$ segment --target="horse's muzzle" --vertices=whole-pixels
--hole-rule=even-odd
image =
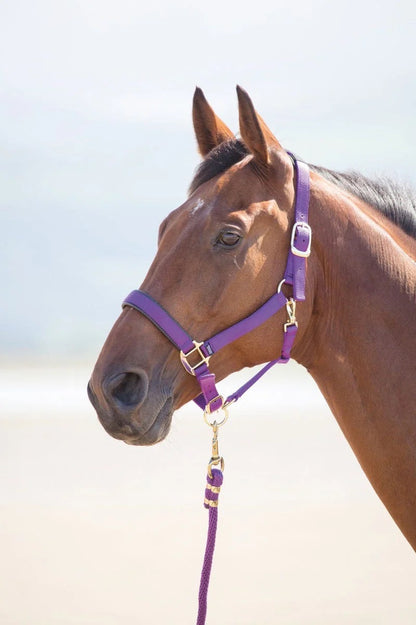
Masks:
[[[112,436],[129,444],[138,445],[152,445],[162,440],[167,434],[170,428],[173,409],[173,401],[171,397],[155,397],[153,401],[149,401],[149,382],[146,373],[140,369],[119,373],[103,380],[98,385],[92,376],[87,388],[89,398],[97,413],[99,419],[105,430]]]

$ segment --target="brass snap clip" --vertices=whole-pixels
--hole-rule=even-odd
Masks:
[[[296,319],[296,301],[292,298],[290,298],[286,303],[286,308],[288,316],[288,320],[287,321],[284,325],[284,331],[287,332],[288,328],[288,327],[293,326],[298,327],[298,323]]]
[[[209,417],[212,413],[208,410],[204,410],[204,419],[207,424],[212,428],[213,433],[211,458],[208,464],[208,474],[211,479],[212,477],[212,467],[219,465],[221,470],[224,471],[224,461],[223,457],[219,455],[218,436],[218,430],[227,420],[229,415],[228,410],[226,405],[223,405],[222,408],[223,412],[223,416],[222,420],[218,422],[215,420],[211,421]]]
[[[223,457],[219,455],[218,438],[218,429],[219,425],[214,421],[211,425],[213,431],[212,446],[212,455],[210,460],[208,464],[208,469],[207,471],[210,478],[212,478],[212,472],[211,470],[213,466],[219,465],[222,472],[224,471],[224,461]]]

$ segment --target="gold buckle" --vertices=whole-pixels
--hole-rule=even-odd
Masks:
[[[186,354],[181,349],[180,354],[180,359],[182,364],[187,372],[195,376],[195,370],[204,363],[208,365],[211,356],[205,356],[201,349],[200,349],[204,342],[198,342],[193,339],[194,348],[190,349]],[[187,360],[193,353],[197,353],[197,354],[200,359],[195,365],[191,365]]]
[[[221,406],[217,409],[213,411],[216,412],[222,409],[223,408],[225,409],[224,401],[223,396],[219,395],[217,395],[217,396],[210,400],[209,401],[206,405],[204,411],[204,413],[209,414],[207,415],[212,414],[211,406],[215,401],[220,400],[221,400]]]

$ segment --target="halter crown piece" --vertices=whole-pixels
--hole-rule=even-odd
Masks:
[[[305,301],[306,258],[310,255],[312,232],[308,222],[309,195],[310,191],[308,166],[290,154],[293,161],[296,174],[295,222],[292,229],[290,247],[284,277],[280,283],[277,292],[252,314],[202,342],[195,341],[170,314],[148,294],[140,290],[134,290],[125,299],[122,305],[131,307],[141,312],[179,349],[181,361],[187,372],[195,376],[201,388],[201,394],[193,401],[208,414],[223,409],[237,400],[275,364],[286,364],[290,359],[290,354],[297,332],[297,325],[295,313],[296,301]],[[266,321],[284,306],[288,309],[288,321],[284,325],[284,338],[281,356],[267,364],[245,384],[224,400],[217,390],[215,380],[215,374],[209,371],[209,361],[211,356],[222,348],[246,334]],[[281,290],[283,282],[293,286],[293,298],[288,299]]]

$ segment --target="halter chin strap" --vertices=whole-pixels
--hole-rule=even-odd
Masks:
[[[310,254],[312,233],[308,221],[309,195],[309,167],[304,163],[298,161],[291,155],[295,168],[296,180],[295,222],[292,230],[289,254],[283,279],[280,283],[277,292],[252,314],[203,342],[196,342],[169,313],[146,293],[136,289],[127,296],[122,305],[132,307],[146,316],[179,350],[182,363],[187,372],[195,376],[201,388],[201,393],[194,401],[208,413],[217,411],[236,401],[276,363],[286,364],[290,359],[290,354],[297,332],[297,325],[295,313],[296,302],[305,300],[306,259]],[[212,355],[222,348],[246,334],[266,321],[284,306],[288,309],[288,321],[284,325],[284,338],[281,356],[265,365],[260,371],[234,393],[224,400],[216,390],[215,375],[209,371],[209,361]],[[280,289],[283,283],[293,286],[293,298],[287,299]]]

